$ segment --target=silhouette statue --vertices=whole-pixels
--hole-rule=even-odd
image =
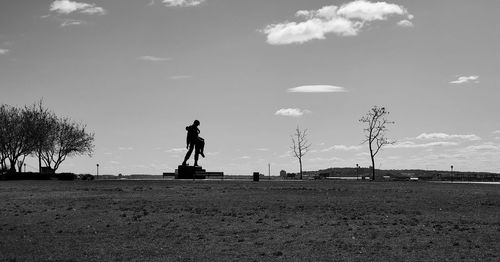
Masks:
[[[197,120],[195,120],[191,126],[187,126],[186,129],[187,133],[186,142],[186,149],[187,147],[188,151],[186,154],[183,162],[182,165],[185,166],[187,165],[187,161],[190,157],[194,148],[195,151],[194,158],[194,166],[198,166],[198,159],[200,154],[203,158],[204,156],[205,158],[204,151],[205,142],[203,138],[199,137],[200,129],[199,131],[198,127],[201,123]]]

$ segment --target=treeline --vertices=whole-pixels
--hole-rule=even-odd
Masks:
[[[55,172],[66,158],[78,155],[92,154],[94,147],[94,134],[87,131],[85,125],[74,121],[67,117],[62,117],[58,116],[44,106],[42,100],[29,106],[19,107],[15,107],[4,104],[0,105],[0,169],[1,173],[11,173],[22,172],[22,168],[27,156],[38,157],[40,169],[43,164],[46,168]]]

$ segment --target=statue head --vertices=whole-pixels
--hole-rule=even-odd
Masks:
[[[200,125],[200,121],[199,120],[195,120],[193,124],[195,126],[199,126]]]

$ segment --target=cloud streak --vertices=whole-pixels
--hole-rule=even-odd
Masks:
[[[441,141],[425,143],[421,143],[421,144],[410,141],[404,141],[406,142],[402,142],[392,145],[387,145],[387,148],[393,148],[397,149],[402,148],[426,148],[442,146],[456,146],[460,144],[456,142]]]
[[[406,17],[411,20],[413,17],[403,6],[382,2],[373,3],[365,0],[358,0],[343,5],[339,7],[334,5],[329,6],[325,6],[317,10],[298,10],[294,16],[305,19],[301,22],[286,22],[268,25],[261,31],[267,35],[267,42],[272,45],[299,44],[307,42],[316,39],[325,39],[327,34],[334,34],[340,36],[357,36],[361,30],[371,22],[386,20],[392,16]],[[406,22],[400,22],[407,26],[411,22],[407,19]]]
[[[451,140],[455,139],[460,140],[477,141],[482,139],[478,136],[473,134],[463,135],[454,134],[438,133],[423,133],[416,137],[416,139],[421,140],[428,140],[432,139],[441,140]]]
[[[69,19],[65,19],[61,22],[60,26],[63,27],[71,26],[76,25],[82,25],[87,23],[86,21],[80,20]]]
[[[353,145],[349,146],[343,145],[336,145],[329,147],[322,150],[319,152],[327,152],[336,150],[341,151],[354,151],[362,149],[362,146],[358,145]]]
[[[0,55],[4,55],[8,53],[10,51],[7,49],[0,49]]]
[[[341,92],[347,92],[347,90],[343,87],[334,86],[326,85],[304,85],[306,86],[301,86],[288,89],[288,92],[297,93],[322,93]]]
[[[275,115],[290,117],[300,117],[307,113],[308,113],[312,112],[308,110],[304,110],[297,108],[282,108],[275,112]]]
[[[451,84],[459,84],[474,83],[478,83],[479,76],[475,75],[471,75],[473,76],[461,76],[457,78],[459,79],[449,82]]]
[[[86,3],[67,0],[55,0],[51,5],[50,7],[50,11],[52,11],[56,12],[60,14],[68,14],[76,12],[84,14],[92,15],[95,14],[102,15],[106,14],[106,12],[104,8],[96,6],[95,4],[90,4]]]
[[[170,7],[188,7],[197,6],[206,1],[204,0],[163,0],[162,2],[165,6]]]
[[[170,61],[171,59],[172,58],[160,57],[155,56],[151,56],[145,55],[147,56],[140,56],[138,59],[140,60],[154,62],[159,62]]]

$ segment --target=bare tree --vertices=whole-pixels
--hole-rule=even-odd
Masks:
[[[9,119],[9,114],[10,108],[6,105],[2,104],[1,106],[0,104],[0,171],[4,171],[7,170],[7,166],[6,161],[8,157],[7,150],[7,144],[8,132],[9,132],[7,124]]]
[[[0,105],[0,130],[2,154],[5,159],[8,159],[10,163],[10,172],[16,173],[16,164],[21,157],[24,161],[25,156],[30,154],[34,148],[34,144],[31,138],[32,119],[28,111],[6,105]]]
[[[368,143],[372,165],[372,180],[375,180],[375,163],[374,159],[378,152],[386,145],[390,144],[394,144],[396,142],[388,140],[385,136],[386,131],[387,133],[387,125],[395,123],[387,120],[386,117],[389,113],[384,107],[373,106],[369,112],[359,120],[359,121],[368,125],[364,130],[366,139],[362,143]]]
[[[52,169],[57,170],[62,162],[69,156],[88,154],[90,157],[93,151],[94,134],[86,132],[86,126],[73,122],[68,118],[57,119],[57,121],[54,125],[54,128],[47,139],[50,145],[44,148],[41,155],[41,158],[46,165]]]
[[[43,105],[43,100],[39,100],[38,102],[34,103],[30,106],[26,106],[24,110],[29,113],[32,120],[30,129],[31,131],[30,136],[36,148],[32,153],[34,155],[38,157],[39,167],[39,172],[41,172],[42,166],[42,152],[49,149],[52,145],[50,140],[50,136],[55,132],[57,121],[56,115]]]
[[[291,134],[292,140],[292,144],[291,148],[293,152],[294,157],[298,158],[300,169],[300,179],[302,179],[303,172],[302,167],[302,159],[304,155],[308,152],[311,145],[308,141],[307,138],[307,129],[302,130],[297,126],[295,132],[292,136]]]

